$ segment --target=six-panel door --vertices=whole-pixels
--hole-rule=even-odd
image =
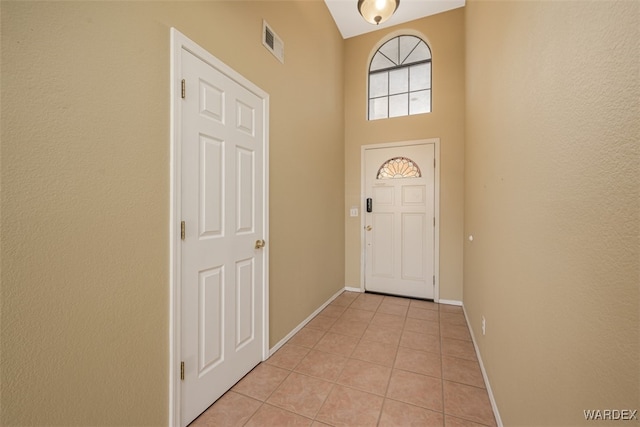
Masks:
[[[372,212],[365,212],[365,290],[404,296],[430,299],[434,298],[434,255],[435,251],[434,208],[435,181],[434,152],[434,144],[423,144],[395,147],[371,148],[365,149],[365,198],[372,198]]]
[[[182,425],[188,424],[262,360],[263,346],[262,326],[264,249],[256,247],[256,241],[263,239],[265,211],[263,199],[264,165],[264,107],[262,99],[223,73],[183,49],[182,66],[186,90],[182,105],[181,166],[182,218],[185,222],[186,232],[182,246],[181,299],[181,351],[185,366],[185,375],[181,390]]]

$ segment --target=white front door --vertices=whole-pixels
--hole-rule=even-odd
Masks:
[[[180,391],[181,426],[186,426],[263,359],[266,335],[263,329],[265,304],[266,258],[264,244],[266,229],[266,166],[265,162],[266,136],[265,100],[232,78],[226,68],[220,69],[207,60],[183,48],[180,60],[184,89],[180,107],[181,219],[184,223],[184,236],[181,241],[180,352],[184,368]]]
[[[365,232],[365,290],[374,292],[427,299],[433,299],[435,291],[435,144],[411,145],[364,149],[364,171],[365,199],[370,201],[364,205]]]

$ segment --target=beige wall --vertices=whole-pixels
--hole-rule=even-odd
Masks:
[[[584,409],[640,409],[639,310],[640,139],[639,78],[640,2],[480,2],[472,1],[466,5],[466,72],[467,90],[465,164],[465,232],[476,238],[465,243],[464,302],[505,426],[598,425],[584,420]],[[481,316],[486,318],[486,336],[481,336]]]
[[[441,147],[440,162],[440,298],[462,301],[463,225],[464,107],[464,9],[457,9],[448,12],[359,36],[347,39],[345,45],[345,215],[346,286],[360,287],[361,279],[360,218],[349,217],[348,209],[352,206],[361,206],[361,146],[371,144],[433,138],[440,138]],[[367,75],[370,58],[383,42],[397,35],[406,33],[420,35],[429,45],[432,51],[433,71],[432,84],[433,90],[432,113],[384,120],[367,121]]]
[[[166,425],[168,421],[169,239],[169,27],[174,26],[270,94],[271,223],[270,260],[271,345],[277,342],[344,285],[343,42],[323,2],[1,2],[2,190],[1,425]],[[264,17],[285,42],[286,62],[283,66],[263,48],[260,39]]]

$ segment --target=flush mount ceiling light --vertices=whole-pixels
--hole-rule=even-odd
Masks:
[[[371,24],[378,25],[386,21],[392,16],[399,6],[400,0],[358,0],[358,10],[365,20]]]

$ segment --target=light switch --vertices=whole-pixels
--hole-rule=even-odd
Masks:
[[[358,208],[356,207],[352,207],[350,210],[350,216],[353,217],[357,217],[359,215]]]

